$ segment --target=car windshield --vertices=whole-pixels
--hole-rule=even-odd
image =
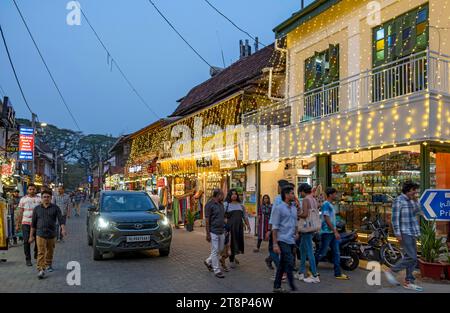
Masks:
[[[101,210],[107,212],[115,212],[138,211],[155,211],[156,207],[155,206],[148,195],[144,194],[118,194],[104,195],[102,198]]]

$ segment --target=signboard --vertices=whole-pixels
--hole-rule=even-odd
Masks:
[[[196,164],[198,168],[207,168],[212,166],[212,160],[210,158],[206,158],[204,157],[200,159],[198,159],[196,160]]]
[[[129,167],[129,173],[137,173],[142,171],[142,166],[131,166],[133,167]]]
[[[450,221],[450,189],[427,189],[423,194],[420,199],[420,203],[423,211],[427,220],[446,221]]]
[[[93,178],[90,174],[90,176],[88,176],[88,183],[92,183],[93,182]]]
[[[19,151],[19,135],[20,134],[16,133],[12,135],[11,136],[8,141],[7,146],[7,152],[10,153],[15,153]]]
[[[24,161],[33,161],[34,153],[34,130],[33,128],[25,127],[21,127],[20,129],[19,142],[19,160]]]

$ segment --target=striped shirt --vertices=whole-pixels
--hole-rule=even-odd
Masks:
[[[27,195],[22,198],[19,203],[19,209],[23,210],[23,213],[22,224],[27,225],[31,225],[32,221],[33,209],[37,206],[41,204],[41,199],[39,196],[31,197]]]
[[[61,195],[58,193],[54,195],[52,199],[52,203],[59,207],[61,210],[63,215],[67,215],[67,213],[70,203],[70,198],[69,196],[65,194]]]
[[[36,236],[42,237],[47,239],[56,238],[56,222],[58,221],[60,225],[64,225],[65,221],[62,216],[61,211],[59,207],[51,203],[46,209],[42,204],[33,209],[32,224],[32,228],[36,228]]]
[[[408,235],[415,237],[420,237],[420,229],[419,222],[417,216],[420,212],[420,210],[418,202],[413,200],[409,199],[406,195],[402,194],[395,199],[393,204],[392,213],[392,223],[393,229],[395,236]]]

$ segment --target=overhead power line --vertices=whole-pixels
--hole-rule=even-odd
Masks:
[[[256,42],[257,42],[256,37],[251,35],[251,34],[240,27],[223,13],[213,5],[210,1],[206,0],[204,0],[210,7],[223,17],[228,21],[236,28],[240,31],[245,34],[250,38]],[[267,46],[259,41],[258,41],[262,46],[266,47]]]
[[[210,67],[212,67],[212,65],[195,49],[183,36],[166,17],[158,8],[155,3],[151,0],[148,0],[149,2],[155,9],[159,14],[166,22],[175,32],[190,48],[200,59]]]
[[[106,46],[101,38],[90,22],[86,15],[84,11],[81,7],[79,7],[80,11],[99,42],[108,55],[108,58],[111,58],[112,65],[113,63],[119,71],[121,75],[127,83],[132,90],[140,100],[147,108],[149,111],[159,119],[160,117],[150,106],[136,89],[122,69],[115,58],[114,58],[109,50]]]
[[[21,94],[26,105],[31,114],[34,114],[26,98],[22,88],[21,84],[19,80],[13,63],[11,58],[7,43],[1,25],[0,26],[0,30],[2,38],[7,54],[10,64],[14,74],[15,78],[20,90]]]
[[[16,0],[13,0],[13,1],[18,12],[27,30],[29,35],[32,40],[35,47],[48,73],[59,95],[69,114],[74,123],[79,131],[81,131],[79,124],[76,119],[72,112],[59,87],[47,64],[47,63],[42,54],[35,40],[25,19],[20,9],[17,4]]]

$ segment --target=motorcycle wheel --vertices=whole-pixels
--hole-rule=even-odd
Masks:
[[[403,258],[403,253],[396,247],[392,246],[391,250],[388,245],[383,245],[380,251],[380,255],[381,263],[387,265],[385,266],[391,267],[396,264],[399,260]]]
[[[350,257],[350,259],[345,259],[341,260],[341,266],[344,270],[349,271],[354,271],[359,265],[359,258],[358,254],[352,251],[345,255]]]

